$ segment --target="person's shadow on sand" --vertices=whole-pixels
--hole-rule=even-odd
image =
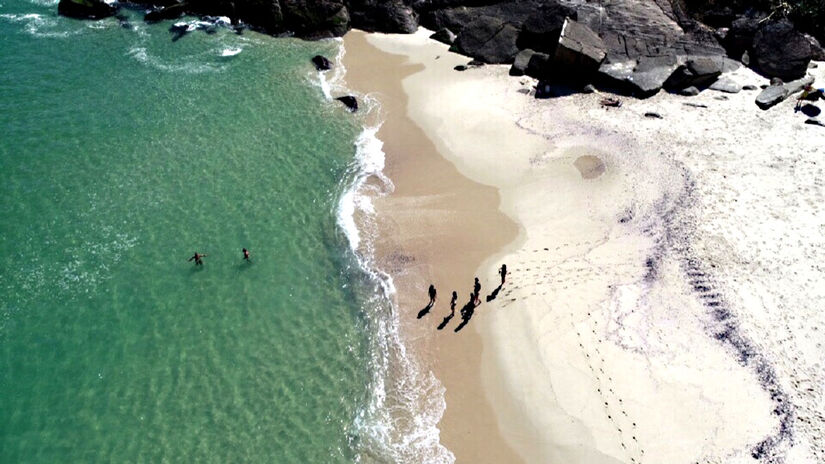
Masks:
[[[462,322],[455,328],[454,332],[458,332],[464,328],[469,322],[474,313],[475,307],[474,301],[471,299],[461,310]]]
[[[486,297],[486,301],[489,302],[494,300],[497,298],[498,294],[502,288],[503,284],[500,284],[491,294]]]
[[[433,308],[433,302],[430,302],[430,303],[418,312],[417,318],[420,319],[430,312],[429,311]]]
[[[444,318],[437,328],[437,330],[442,330],[451,320],[454,316],[454,312]]]

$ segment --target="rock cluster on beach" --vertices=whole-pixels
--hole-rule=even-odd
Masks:
[[[381,32],[412,33],[421,25],[436,31],[431,38],[451,45],[451,50],[484,63],[512,64],[511,75],[526,75],[548,82],[565,84],[578,91],[588,85],[618,93],[644,98],[654,95],[662,89],[677,93],[690,95],[709,87],[731,93],[741,90],[729,81],[717,82],[721,75],[743,64],[768,77],[791,81],[804,78],[811,59],[825,59],[825,52],[815,37],[805,34],[780,14],[756,9],[727,7],[719,13],[698,0],[616,0],[609,3],[565,0],[163,0],[150,2],[145,19],[151,21],[177,18],[185,14],[223,16],[270,34],[291,35],[311,39],[341,36],[352,28]],[[117,8],[99,0],[61,0],[58,9],[61,14],[81,18],[99,18],[114,15]],[[700,17],[713,26],[697,21],[694,17]],[[771,94],[780,95],[784,93],[774,89]]]

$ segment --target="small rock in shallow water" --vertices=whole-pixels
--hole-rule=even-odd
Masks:
[[[464,65],[458,65],[454,67],[454,70],[459,71],[463,71],[467,70],[467,67]]]
[[[353,112],[357,111],[358,107],[357,101],[355,97],[347,95],[349,96],[344,96],[336,98],[336,99],[344,104],[349,110]]]
[[[663,118],[659,113],[653,112],[646,112],[644,115],[645,117],[657,119],[663,119]]]
[[[315,65],[316,69],[320,71],[327,70],[331,69],[332,64],[326,57],[319,55],[315,55],[311,60],[314,65]]]
[[[699,108],[708,108],[707,105],[695,103],[686,102],[688,103],[683,103],[684,105]]]

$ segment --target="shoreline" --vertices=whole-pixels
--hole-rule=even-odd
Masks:
[[[803,358],[784,347],[790,342],[798,353],[813,353],[824,341],[816,329],[824,323],[815,302],[794,295],[811,294],[805,283],[823,277],[814,263],[823,244],[814,231],[823,214],[812,199],[825,197],[811,173],[800,177],[799,164],[821,173],[810,156],[816,153],[818,128],[805,125],[789,99],[766,113],[753,106],[754,93],[725,94],[709,90],[693,98],[661,94],[646,100],[627,99],[619,110],[600,107],[600,94],[581,94],[541,101],[529,95],[533,79],[509,77],[505,66],[486,66],[455,73],[452,65],[468,61],[427,38],[427,30],[410,36],[368,34],[369,44],[406,61],[402,75],[376,75],[370,83],[398,79],[404,92],[386,92],[386,99],[408,98],[408,109],[391,109],[388,120],[402,112],[432,140],[436,153],[463,176],[500,194],[500,211],[516,224],[511,235],[466,264],[454,284],[468,289],[475,271],[482,280],[482,295],[489,291],[499,264],[506,263],[512,274],[497,300],[481,306],[462,335],[475,334],[480,355],[481,394],[493,412],[470,424],[460,413],[463,384],[438,365],[447,358],[432,324],[419,325],[411,314],[426,302],[425,289],[431,280],[438,284],[442,317],[445,294],[437,274],[446,256],[478,251],[477,243],[464,241],[433,254],[431,248],[456,226],[427,218],[442,197],[430,186],[412,185],[406,202],[378,201],[376,207],[387,214],[395,240],[384,243],[384,250],[404,250],[388,263],[398,279],[403,331],[415,351],[446,386],[446,411],[440,424],[442,442],[462,462],[498,462],[483,454],[468,455],[479,442],[473,434],[501,435],[507,451],[525,461],[558,463],[725,462],[744,463],[823,458],[814,443],[825,427],[815,399],[819,393],[793,387],[823,379],[813,358]],[[423,160],[391,165],[404,133],[385,131],[389,178],[421,178]],[[727,77],[757,87],[768,81],[741,67]],[[796,264],[787,260],[777,246],[790,237],[800,249]],[[796,269],[778,288],[771,286],[781,263]],[[386,55],[378,55],[366,67],[374,74],[380,74]],[[494,222],[464,228],[483,235],[495,229]],[[785,300],[794,300],[794,314],[787,313]],[[661,120],[645,116],[652,111],[663,115]],[[462,417],[472,428],[456,426]],[[475,377],[472,368],[461,375]]]
[[[447,314],[450,291],[455,290],[459,295],[457,309],[463,305],[472,286],[474,273],[484,260],[515,237],[515,228],[498,211],[498,195],[495,189],[483,186],[461,176],[437,151],[430,139],[408,117],[408,101],[401,86],[402,79],[421,69],[405,63],[406,57],[383,52],[369,44],[364,33],[354,30],[344,38],[347,86],[363,95],[367,94],[379,102],[382,121],[377,136],[384,144],[386,163],[383,173],[394,185],[393,193],[372,198],[377,218],[376,266],[391,275],[396,287],[395,304],[399,311],[400,329],[404,343],[426,370],[431,370],[444,388],[446,407],[439,421],[440,441],[456,458],[456,462],[516,462],[520,461],[500,435],[497,422],[484,392],[480,373],[482,341],[470,323],[458,333],[453,332],[460,319],[459,312],[441,331],[436,328]],[[428,314],[418,320],[417,314],[427,302],[426,288],[432,281],[439,291],[437,303]],[[499,224],[495,233],[479,236],[473,231],[484,230],[491,223]],[[485,288],[490,280],[482,278]]]

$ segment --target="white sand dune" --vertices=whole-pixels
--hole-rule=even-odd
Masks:
[[[823,176],[825,129],[803,124],[804,116],[794,113],[792,100],[763,113],[753,102],[755,91],[729,95],[707,90],[693,99],[662,94],[644,101],[627,99],[621,109],[603,109],[596,93],[539,101],[526,94],[534,80],[507,76],[507,67],[487,66],[458,73],[451,69],[468,59],[446,52],[446,47],[428,40],[424,30],[414,35],[369,35],[370,43],[385,51],[404,55],[424,69],[403,81],[410,100],[409,116],[429,134],[442,154],[469,178],[500,188],[504,211],[523,227],[518,241],[479,270],[486,288],[493,286],[496,266],[505,261],[512,273],[497,300],[481,306],[473,325],[484,335],[483,370],[488,396],[507,440],[527,462],[549,463],[825,463],[825,350],[825,278],[825,222]],[[760,84],[765,80],[743,68],[731,76],[741,82]],[[818,83],[825,83],[824,65],[816,70]],[[659,112],[663,119],[645,118],[647,111]],[[689,101],[708,108],[685,106]]]

